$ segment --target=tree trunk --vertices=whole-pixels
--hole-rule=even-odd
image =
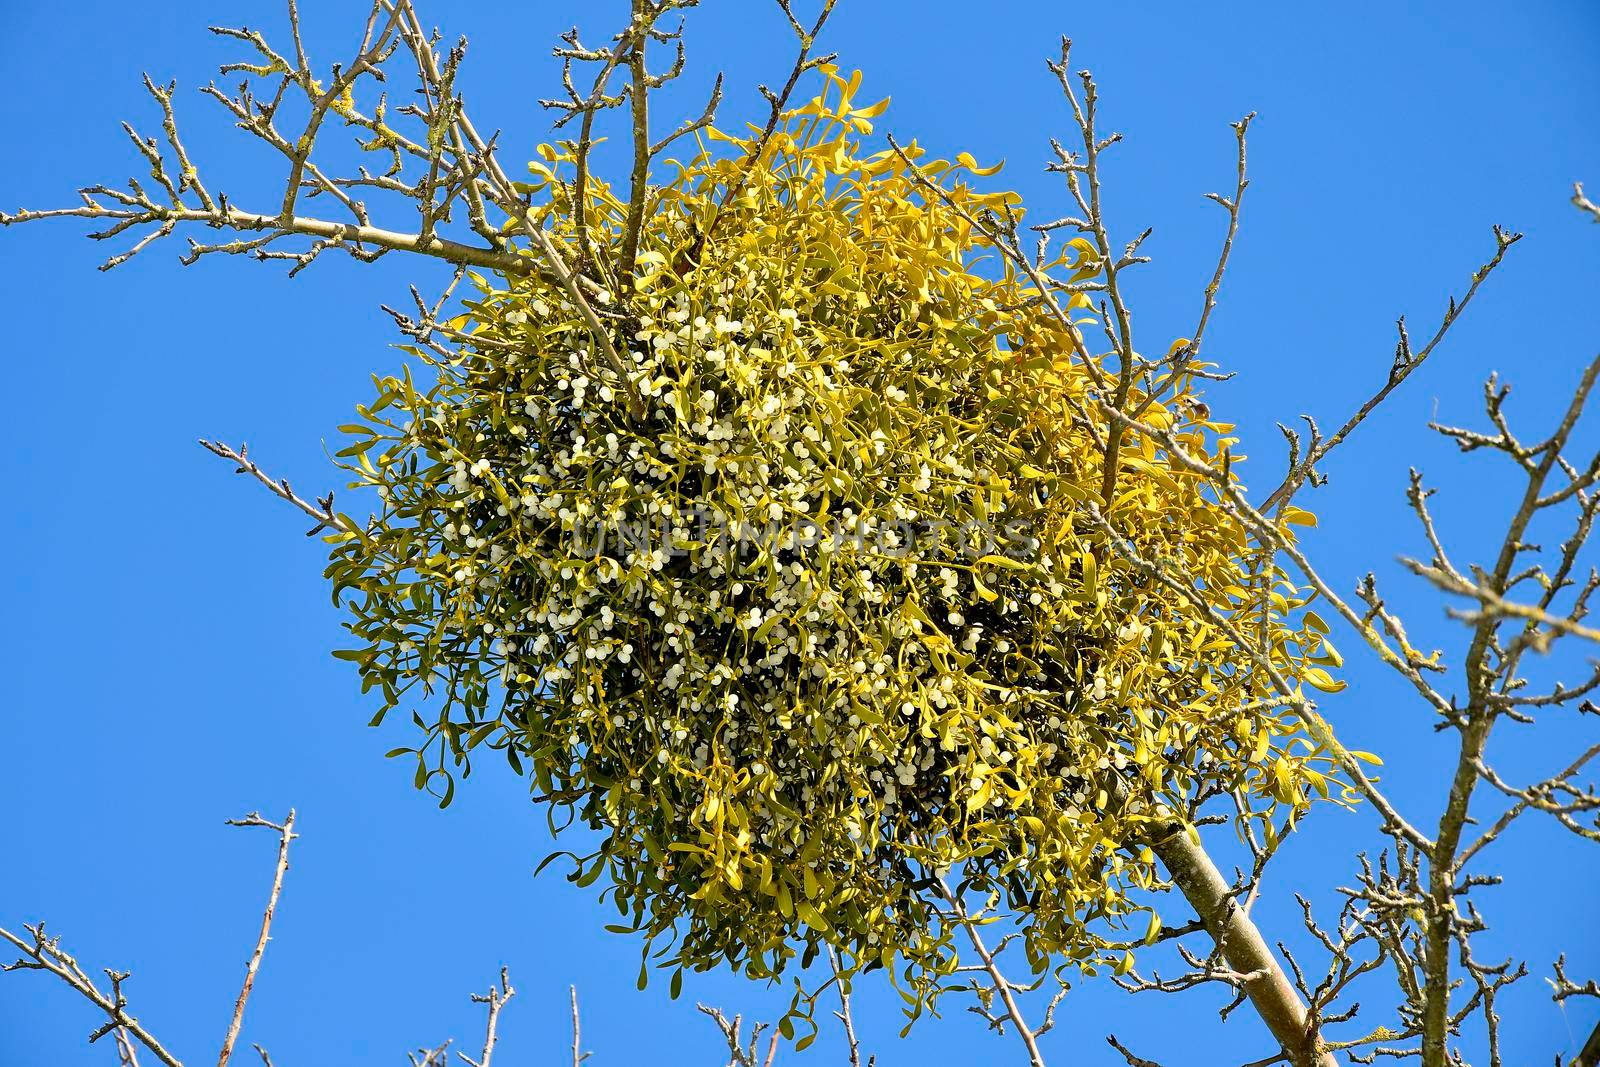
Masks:
[[[1181,831],[1152,844],[1153,849],[1220,948],[1228,967],[1243,974],[1261,973],[1243,986],[1256,1011],[1296,1067],[1338,1067],[1335,1058],[1323,1049],[1305,1005],[1261,933],[1233,896],[1231,888],[1205,850]]]

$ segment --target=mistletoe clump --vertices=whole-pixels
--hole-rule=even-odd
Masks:
[[[600,355],[589,322],[556,282],[536,275],[486,280],[449,328],[463,348],[454,359],[417,347],[438,380],[419,389],[409,372],[382,380],[346,455],[384,505],[364,531],[338,536],[330,573],[351,604],[360,671],[389,707],[431,693],[437,718],[418,714],[417,781],[448,796],[474,753],[497,749],[546,801],[592,832],[573,876],[583,885],[604,877],[619,912],[677,969],[730,964],[760,978],[831,947],[852,967],[905,964],[912,981],[949,972],[949,932],[935,917],[946,893],[993,893],[1017,909],[1032,958],[1059,951],[1092,968],[1111,951],[1102,930],[1149,908],[1136,891],[1160,884],[1146,840],[1184,824],[1203,799],[1229,790],[1295,813],[1326,783],[1260,667],[1240,657],[1226,627],[1269,635],[1280,675],[1327,687],[1332,650],[1266,552],[1213,502],[1206,481],[1149,435],[1107,413],[1103,369],[1070,320],[1046,306],[1031,276],[995,254],[976,218],[1020,212],[1015,195],[974,190],[977,164],[866,148],[877,107],[854,107],[855,82],[823,67],[828,89],[765,136],[718,137],[657,187],[633,248],[626,204],[592,179],[576,204],[560,148],[532,167],[548,233],[581,264],[634,266],[591,301],[621,357],[621,374]],[[1230,444],[1182,374],[1130,402],[1191,456],[1218,463]],[[1101,262],[1081,239],[1048,268],[1091,283]],[[1167,566],[1198,580],[1203,604],[1162,582]]]

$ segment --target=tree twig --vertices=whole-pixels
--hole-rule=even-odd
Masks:
[[[270,829],[279,835],[277,858],[267,904],[264,909],[257,941],[247,964],[246,974],[234,1007],[218,1059],[218,1067],[227,1067],[242,1025],[244,1013],[266,948],[288,865],[289,845],[296,836],[294,832],[295,812],[292,807],[283,823],[272,823],[253,811],[242,819],[228,820],[228,825],[240,827],[260,827]]]

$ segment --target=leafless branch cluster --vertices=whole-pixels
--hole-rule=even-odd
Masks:
[[[88,1041],[93,1043],[114,1032],[120,1060],[125,1063],[138,1064],[133,1042],[147,1049],[166,1067],[180,1067],[180,1062],[127,1011],[128,1003],[121,988],[131,973],[108,968],[104,970],[111,991],[104,992],[83,969],[74,957],[61,947],[59,936],[48,936],[44,923],[23,925],[26,938],[0,927],[0,937],[15,946],[24,955],[0,969],[7,971],[36,970],[52,973],[106,1014],[106,1022],[90,1033]]]
[[[719,1009],[700,1004],[697,1009],[715,1023],[726,1042],[729,1058],[728,1067],[770,1067],[775,1060],[780,1035],[767,1024],[757,1023],[752,1026],[747,1038],[744,1034],[744,1021],[741,1015],[734,1015],[731,1020]],[[763,1035],[767,1036],[765,1052],[761,1052]]]
[[[333,249],[368,263],[396,251],[513,276],[535,273],[560,287],[588,325],[600,360],[597,376],[627,396],[636,386],[616,347],[626,324],[609,308],[614,294],[633,284],[640,230],[654,203],[648,180],[651,161],[678,139],[710,125],[723,94],[719,74],[702,115],[659,137],[651,133],[648,96],[685,69],[681,28],[665,28],[664,20],[699,0],[632,0],[630,22],[605,47],[589,48],[571,30],[554,51],[564,64],[565,98],[543,102],[559,114],[558,128],[576,122],[575,177],[560,193],[573,204],[589,204],[596,121],[607,110],[628,105],[634,154],[623,238],[615,261],[589,237],[587,206],[575,213],[579,225],[576,251],[557,244],[523,185],[513,181],[498,157],[498,134],[482,135],[456,85],[467,47],[464,38],[444,51],[438,33],[426,29],[411,0],[374,0],[352,57],[320,73],[307,54],[297,0],[288,0],[288,47],[278,48],[254,28],[214,27],[213,32],[245,47],[247,58],[221,66],[221,78],[242,77],[232,90],[211,82],[201,91],[225,110],[237,127],[281,156],[287,173],[279,202],[251,211],[237,204],[194,162],[180,134],[173,83],[144,82],[161,113],[162,137],[144,136],[128,123],[123,128],[150,171],[121,188],[103,184],[85,187],[74,207],[0,213],[0,226],[56,218],[83,218],[105,225],[90,236],[100,240],[135,235],[135,243],[106,260],[101,269],[114,268],[181,228],[239,235],[229,240],[188,240],[185,264],[216,253],[288,262],[293,276]],[[799,55],[783,91],[761,90],[773,109],[769,132],[802,74],[830,57],[814,55],[814,45],[835,4],[829,0],[809,27],[800,23],[790,0],[777,0],[799,41]],[[437,319],[442,301],[430,306],[417,297],[417,317],[393,312],[403,331],[436,350],[451,334]],[[360,152],[382,161],[339,173],[326,130],[337,123],[354,132]],[[377,223],[368,195],[407,205],[408,220],[391,228]],[[645,54],[651,44],[670,44],[676,55],[666,70],[652,73]],[[401,104],[389,99],[395,80],[415,82]],[[594,72],[588,87],[578,89],[578,71]],[[329,213],[312,213],[323,202]]]
[[[166,1067],[183,1067],[183,1062],[131,1013],[123,988],[131,973],[107,968],[104,972],[110,988],[102,987],[41,923],[24,925],[22,936],[0,926],[0,937],[21,952],[18,960],[0,967],[0,971],[41,971],[55,976],[105,1014],[105,1021],[88,1035],[90,1044],[113,1035],[121,1067],[138,1067],[141,1048]],[[226,821],[229,826],[266,828],[277,835],[277,853],[268,899],[262,914],[259,934],[246,966],[246,974],[225,1031],[217,1067],[227,1067],[232,1062],[249,1000],[271,932],[287,872],[290,845],[299,835],[294,831],[296,813],[292,810],[280,824],[253,812],[241,819]],[[730,1022],[720,1010],[701,1005],[700,1010],[713,1019],[727,1045],[730,1067],[772,1067],[777,1054],[777,1033],[771,1033],[763,1056],[756,1055],[762,1036],[772,1028],[764,1024],[755,1026],[747,1041],[742,1032],[742,1018],[736,1014]],[[457,1050],[456,1061],[467,1067],[493,1067],[501,1013],[516,992],[510,982],[508,969],[502,967],[497,980],[483,993],[472,993],[471,1002],[485,1006],[484,1033],[474,1056]],[[453,1041],[406,1053],[412,1067],[448,1067]],[[580,1067],[591,1055],[582,1049],[577,988],[569,988],[571,1011],[570,1066]],[[264,1067],[273,1067],[273,1059],[261,1044],[253,1046]]]
[[[408,2],[373,4],[355,54],[320,78],[305,51],[297,3],[289,2],[290,48],[280,53],[258,30],[214,26],[213,33],[243,43],[250,58],[221,66],[221,77],[244,76],[232,92],[210,83],[201,91],[226,109],[240,129],[273,148],[286,162],[285,191],[273,210],[253,212],[236,207],[225,192],[213,192],[181,140],[174,102],[175,84],[160,85],[147,77],[144,85],[161,110],[163,138],[141,136],[130,123],[123,127],[150,169],[148,180],[129,179],[126,190],[100,184],[83,189],[77,207],[0,216],[5,224],[51,217],[76,217],[111,223],[93,237],[104,240],[132,231],[140,235],[135,246],[108,259],[103,269],[114,268],[185,223],[258,236],[210,245],[191,240],[186,262],[216,252],[292,261],[297,272],[330,248],[370,261],[394,250],[418,252],[450,261],[517,272],[527,270],[485,213],[486,193],[492,189],[489,144],[473,144],[461,134],[466,114],[452,88],[463,52],[459,47],[442,65]],[[393,127],[386,93],[369,114],[356,105],[357,92],[369,81],[387,85],[389,64],[403,47],[418,65],[422,84],[418,100],[393,109],[421,126],[413,137]],[[367,137],[360,147],[390,160],[377,175],[362,166],[352,178],[330,175],[312,154],[331,116]],[[368,207],[351,192],[365,188],[386,189],[417,201],[418,219],[413,228],[389,230],[374,225]],[[469,245],[440,238],[436,230],[462,201],[469,205],[470,226],[483,245]],[[325,218],[301,213],[301,202],[327,198],[344,218]],[[428,176],[413,184],[401,178],[406,162],[419,161]],[[274,247],[295,236],[311,240],[293,253]]]
[[[128,1003],[121,988],[131,974],[109,969],[104,970],[112,986],[109,994],[102,992],[60,944],[59,937],[46,937],[44,924],[25,925],[26,939],[0,927],[0,937],[20,950],[24,955],[3,970],[42,970],[55,975],[106,1014],[108,1020],[89,1035],[90,1044],[114,1032],[120,1062],[129,1067],[137,1067],[139,1047],[146,1050],[167,1067],[181,1067],[181,1061],[127,1011]],[[273,822],[254,812],[238,820],[228,820],[228,826],[268,828],[278,836],[277,858],[259,935],[246,967],[246,974],[226,1029],[217,1067],[227,1067],[233,1056],[247,1006],[267,944],[288,867],[289,847],[295,837],[295,813],[292,809],[282,823]],[[262,1061],[269,1067],[272,1063],[266,1051],[256,1046]]]

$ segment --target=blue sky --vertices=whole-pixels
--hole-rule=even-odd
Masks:
[[[336,483],[322,446],[396,356],[380,306],[440,272],[392,257],[373,268],[330,258],[291,282],[275,267],[217,259],[183,270],[172,242],[105,276],[92,269],[107,253],[63,222],[0,232],[0,311],[11,324],[7,417],[0,421],[7,683],[0,833],[0,925],[45,917],[90,968],[127,967],[135,1012],[192,1063],[216,1054],[266,890],[273,847],[266,833],[224,828],[225,817],[298,807],[303,834],[243,1036],[266,1044],[279,1065],[401,1063],[405,1049],[453,1036],[469,1049],[481,1016],[466,1000],[506,963],[520,992],[503,1021],[507,1060],[532,1063],[565,1054],[567,984],[578,986],[593,1064],[710,1062],[718,1043],[696,1000],[761,1017],[779,998],[739,978],[693,977],[673,1004],[662,981],[636,992],[637,944],[604,931],[593,893],[532,869],[548,847],[542,818],[504,770],[472,779],[446,812],[409,788],[409,768],[380,755],[405,739],[404,717],[374,732],[352,668],[328,655],[343,639],[305,523],[195,446],[197,436],[249,441],[260,461],[310,491]],[[1501,371],[1529,428],[1547,424],[1599,342],[1600,234],[1566,203],[1574,178],[1600,186],[1600,9],[1588,2],[1064,5],[1033,0],[976,6],[935,0],[842,0],[825,46],[868,72],[862,98],[895,97],[883,127],[941,150],[1011,161],[1004,178],[1047,214],[1065,198],[1039,165],[1068,120],[1042,63],[1064,31],[1101,80],[1105,123],[1127,135],[1108,172],[1109,214],[1125,236],[1156,227],[1134,295],[1148,349],[1190,331],[1224,219],[1200,194],[1231,183],[1231,119],[1258,110],[1243,233],[1206,349],[1239,377],[1212,390],[1212,408],[1239,423],[1261,485],[1282,462],[1275,422],[1306,412],[1335,423],[1386,373],[1398,313],[1420,333],[1490,251],[1496,221],[1528,233],[1442,351],[1329,466],[1333,484],[1307,499],[1323,519],[1311,548],[1341,590],[1373,568],[1425,647],[1457,640],[1433,596],[1399,574],[1395,555],[1421,551],[1402,498],[1408,464],[1440,486],[1436,514],[1463,557],[1483,556],[1505,508],[1506,471],[1456,455],[1423,424],[1476,419],[1482,377]],[[67,204],[76,186],[136,173],[119,119],[155,126],[137,75],[177,78],[191,152],[246,207],[280,180],[280,164],[241,144],[213,105],[189,91],[234,54],[204,31],[210,20],[279,29],[277,2],[40,5],[3,0],[2,206]],[[1503,1005],[1510,1063],[1545,1062],[1596,1022],[1594,1004],[1551,1005],[1541,980],[1559,950],[1578,974],[1600,974],[1595,907],[1600,851],[1532,822],[1488,855],[1508,884],[1487,894],[1487,949],[1525,955],[1535,972]],[[464,84],[480,121],[523,150],[547,129],[535,100],[557,89],[547,45],[574,20],[598,39],[625,5],[610,3],[424,5],[474,43]],[[1114,1064],[1107,1031],[1171,1065],[1251,1060],[1270,1047],[1253,1018],[1217,1023],[1217,993],[1145,999],[1093,982],[1074,989],[1044,1050],[1056,1063]],[[1414,700],[1346,638],[1351,687],[1323,707],[1349,744],[1386,755],[1388,782],[1408,812],[1433,819],[1448,751]],[[690,20],[691,68],[675,106],[694,112],[714,68],[730,75],[725,121],[756,114],[755,82],[781,77],[782,21],[757,0],[707,0]],[[65,987],[25,974],[0,976],[0,1065],[110,1063],[113,1050],[82,1044],[97,1020]],[[1369,814],[1323,811],[1287,849],[1256,914],[1274,934],[1293,924],[1295,889],[1321,900],[1379,840]],[[959,1009],[899,1042],[894,998],[866,989],[856,1008],[865,1043],[883,1064],[1019,1062]],[[1517,778],[1548,772],[1597,727],[1554,713],[1535,730],[1506,731],[1501,767]],[[329,63],[352,48],[362,6],[338,0],[307,14],[310,46]],[[832,1037],[787,1062],[842,1063]],[[1365,997],[1375,1022],[1387,990]]]

